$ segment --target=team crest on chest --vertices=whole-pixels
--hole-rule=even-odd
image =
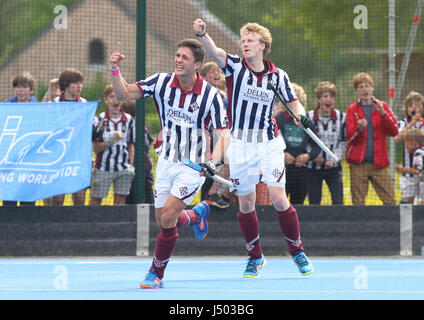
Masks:
[[[197,103],[196,101],[194,102],[191,104],[190,104],[188,109],[190,112],[194,112],[198,110],[200,107]]]
[[[269,81],[270,84],[275,87],[277,86],[277,83],[275,79],[273,78],[272,77]]]

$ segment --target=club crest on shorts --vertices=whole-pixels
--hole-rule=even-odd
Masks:
[[[188,187],[184,186],[185,187],[180,187],[179,189],[181,196],[184,196],[188,194]]]
[[[278,169],[277,167],[272,173],[273,176],[277,178],[279,178],[282,174],[283,172]]]

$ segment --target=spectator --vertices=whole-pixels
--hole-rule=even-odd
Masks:
[[[345,129],[345,115],[342,111],[335,109],[335,105],[337,89],[334,83],[326,81],[319,83],[315,91],[316,93],[318,106],[313,110],[306,113],[314,125],[317,135],[332,152],[341,160],[345,150],[345,142],[346,138]],[[311,169],[308,176],[308,195],[310,204],[321,204],[323,180],[327,183],[331,194],[332,204],[343,204],[343,179],[341,163],[328,158],[325,152],[321,151],[314,161],[309,162],[308,165]]]
[[[307,180],[309,168],[305,166],[309,160],[313,161],[318,156],[320,149],[304,131],[304,130],[295,124],[294,120],[287,111],[283,109],[279,101],[278,113],[275,117],[279,129],[284,138],[286,145],[284,160],[286,169],[286,190],[288,197],[290,194],[290,202],[293,204],[303,204],[307,194]],[[293,83],[293,87],[302,105],[306,106],[307,97],[303,88],[295,83]],[[308,145],[313,147],[311,151],[308,147]],[[311,125],[311,131],[313,128]]]
[[[129,193],[134,176],[134,169],[133,164],[134,160],[135,124],[134,118],[129,114],[124,112],[121,107],[122,103],[117,101],[113,89],[112,85],[107,85],[104,91],[104,101],[108,107],[105,111],[95,117],[93,125],[93,150],[97,154],[96,163],[93,174],[91,190],[91,205],[100,205],[102,199],[107,196],[112,183],[114,184],[114,205],[123,205],[126,201],[126,197]]]
[[[15,77],[12,81],[12,85],[15,92],[15,96],[11,99],[5,100],[5,102],[18,103],[33,102],[37,102],[33,94],[35,87],[35,81],[32,75],[28,72],[23,72],[22,74]],[[3,205],[13,206],[17,206],[17,201],[3,201]],[[28,201],[20,201],[21,206],[31,205],[35,205],[35,202],[31,201],[27,202]]]
[[[404,109],[406,117],[398,122],[399,133],[396,137],[396,142],[403,142],[405,133],[412,128],[416,128],[424,130],[424,123],[423,119],[424,111],[424,97],[419,92],[411,91],[406,98],[405,103],[405,107]],[[403,172],[400,181],[400,187],[402,195],[402,201],[412,204],[419,192],[419,180],[418,176],[407,172]],[[412,168],[413,154],[409,153],[404,145],[403,156],[403,168]]]
[[[4,101],[7,102],[37,102],[35,97],[33,95],[35,87],[35,80],[32,75],[28,72],[23,72],[21,75],[15,76],[12,81],[12,85],[15,93],[14,97]]]
[[[201,76],[208,82],[213,86],[219,89],[220,89],[221,93],[222,96],[226,97],[226,89],[221,87],[220,86],[221,80],[224,75],[223,72],[215,62],[212,61],[210,62],[205,63],[200,72]]]
[[[203,200],[206,200],[209,204],[218,208],[228,208],[231,200],[235,197],[228,187],[217,182],[210,178],[206,178],[206,180],[202,187],[201,193]],[[227,106],[227,95],[225,81],[225,76],[223,72],[215,62],[211,61],[204,64],[200,72],[201,76],[208,82],[215,87],[218,88],[222,96],[225,107]],[[223,164],[217,167],[217,173],[225,179],[229,179],[229,167],[228,160],[225,160]],[[211,152],[213,148],[213,134],[212,129],[210,126],[209,131],[212,138]]]
[[[153,189],[154,179],[152,171],[153,165],[153,161],[149,154],[150,145],[152,144],[153,140],[147,128],[145,128],[145,151],[144,155],[145,161],[145,196],[144,203],[153,204],[154,200]],[[122,103],[122,107],[123,111],[131,115],[134,119],[134,124],[136,125],[135,117],[136,115],[136,104],[134,100],[130,100]],[[135,179],[133,179],[129,195],[126,198],[126,204],[136,204],[135,191]]]
[[[86,102],[86,100],[80,96],[83,86],[84,78],[82,72],[72,69],[67,69],[60,74],[59,79],[52,79],[50,82],[49,87],[43,99],[43,102],[66,102],[71,101]],[[83,189],[72,194],[73,201],[74,205],[78,205],[80,206],[85,204],[85,197],[86,189]],[[64,204],[65,194],[61,195],[58,195],[48,199],[44,199],[44,203],[47,205],[51,205],[56,206]]]
[[[408,174],[412,175],[417,178],[416,182],[416,187],[414,196],[420,197],[420,205],[424,204],[424,181],[422,177],[422,173],[424,169],[424,131],[419,128],[412,128],[406,130],[403,135],[404,143],[408,153],[412,155],[412,161],[411,166],[407,168],[399,164],[396,165],[396,170],[404,174]]]
[[[387,136],[395,137],[398,133],[397,120],[387,103],[373,97],[374,86],[374,82],[371,76],[366,73],[359,73],[354,76],[353,81],[354,90],[358,97],[347,109],[346,116],[346,133],[348,142],[349,142],[346,155],[347,161],[350,165],[350,172],[352,201],[354,205],[364,205],[370,181],[383,204],[395,204],[395,199],[394,188],[389,171],[389,156],[386,141]]]

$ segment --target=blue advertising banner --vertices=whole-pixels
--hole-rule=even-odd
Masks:
[[[59,103],[0,103],[0,200],[19,201],[34,201],[47,198],[56,195],[76,192],[89,186],[91,181],[92,157],[92,146],[91,141],[92,125],[98,102],[61,102]]]

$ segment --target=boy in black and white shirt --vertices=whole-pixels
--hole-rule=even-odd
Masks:
[[[122,103],[118,102],[115,97],[112,86],[110,85],[104,89],[104,101],[108,106],[107,110],[95,117],[93,124],[93,150],[97,153],[95,167],[92,178],[91,197],[90,205],[101,205],[101,200],[107,196],[111,184],[114,183],[114,205],[121,205],[125,204],[126,197],[129,193],[134,175],[134,170],[133,163],[134,159],[135,137],[135,122],[132,116],[122,111],[121,107]]]
[[[316,91],[318,105],[315,109],[308,112],[307,115],[313,124],[317,135],[339,159],[342,159],[346,146],[345,115],[342,111],[335,109],[336,91],[336,87],[332,82],[325,81],[319,83],[315,91]],[[308,182],[308,195],[310,204],[320,204],[322,196],[322,184],[324,180],[327,184],[331,194],[332,204],[343,204],[343,184],[341,163],[328,158],[325,152],[321,151],[319,155],[312,161],[308,162],[308,167],[310,167]]]
[[[395,138],[395,142],[403,142],[404,136],[408,129],[415,128],[422,130],[424,130],[423,109],[424,98],[419,92],[411,91],[406,98],[405,103],[404,110],[406,117],[400,120],[398,123],[399,134]],[[414,203],[417,185],[417,176],[404,172],[400,179],[400,187],[402,195],[402,199],[408,203]],[[412,168],[413,155],[409,153],[404,145],[403,156],[403,167],[408,168]]]
[[[412,128],[405,131],[403,135],[403,139],[407,150],[412,156],[412,163],[410,168],[407,168],[400,164],[396,164],[396,170],[404,174],[409,174],[415,178],[415,189],[414,198],[417,197],[421,199],[419,204],[424,204],[424,179],[423,175],[424,165],[424,131],[418,128]]]

